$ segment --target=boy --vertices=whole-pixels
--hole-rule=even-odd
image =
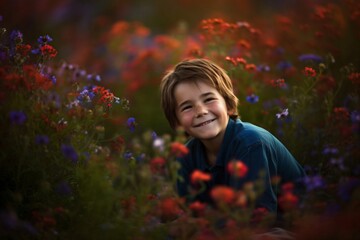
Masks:
[[[200,170],[211,175],[211,180],[207,182],[205,191],[198,195],[196,200],[208,203],[213,203],[209,193],[214,186],[223,185],[237,189],[241,189],[244,183],[256,181],[261,176],[265,184],[264,193],[257,199],[256,207],[262,207],[273,213],[277,213],[277,188],[271,184],[272,177],[280,177],[282,183],[295,182],[305,176],[304,170],[282,143],[266,130],[249,123],[242,122],[237,115],[238,99],[234,94],[231,80],[223,69],[211,61],[204,59],[194,59],[183,61],[179,63],[163,77],[161,84],[161,104],[166,117],[172,128],[182,127],[191,138],[186,144],[190,153],[179,159],[181,166],[178,174],[184,179],[177,182],[178,194],[182,197],[189,196],[190,177],[194,170]],[[241,178],[234,178],[227,170],[227,165],[233,160],[241,160],[248,168],[247,174]]]

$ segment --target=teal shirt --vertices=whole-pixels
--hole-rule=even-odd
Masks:
[[[264,191],[257,201],[257,207],[264,207],[271,212],[277,212],[277,198],[278,186],[271,184],[271,178],[278,175],[281,179],[281,183],[294,182],[296,187],[305,174],[303,169],[284,145],[274,136],[266,130],[255,125],[237,120],[230,119],[227,126],[222,144],[216,160],[215,165],[211,166],[207,163],[205,150],[203,145],[200,140],[193,138],[186,143],[190,153],[178,160],[181,166],[179,174],[183,179],[183,181],[179,180],[177,184],[178,190],[178,194],[182,197],[189,197],[190,178],[191,174],[195,169],[210,173],[212,177],[211,181],[207,182],[205,191],[197,195],[195,199],[188,199],[191,201],[198,200],[203,202],[212,203],[209,193],[212,187],[219,185],[231,186],[235,189],[241,189],[245,182],[252,182],[259,179],[259,173],[262,172],[261,176],[265,186]],[[248,174],[242,178],[236,178],[227,171],[227,164],[233,160],[240,160],[246,164],[248,168]]]

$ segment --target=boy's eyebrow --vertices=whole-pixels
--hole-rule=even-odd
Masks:
[[[205,98],[209,96],[213,95],[215,94],[211,92],[208,92],[201,94],[200,98],[201,96],[201,98]],[[191,102],[190,100],[185,100],[185,101],[179,104],[178,107],[180,108],[185,105]]]

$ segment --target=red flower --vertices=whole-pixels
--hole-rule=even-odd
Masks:
[[[121,206],[123,209],[125,216],[129,217],[131,213],[135,210],[136,204],[136,198],[133,196],[128,197],[130,198],[124,199],[121,201]]]
[[[206,204],[199,201],[196,201],[192,203],[189,206],[189,207],[192,211],[195,216],[202,216],[204,213],[204,209],[205,211]]]
[[[256,71],[257,68],[255,64],[246,64],[245,67],[246,70],[250,72],[252,72]]]
[[[191,178],[191,183],[194,184],[198,184],[196,183],[208,181],[211,179],[211,175],[207,173],[205,173],[200,170],[196,170],[192,172],[191,176],[190,180]]]
[[[334,115],[334,119],[337,121],[345,121],[349,120],[350,116],[349,112],[346,108],[342,107],[336,107],[333,109]]]
[[[292,182],[288,182],[288,183],[283,184],[281,188],[283,190],[281,191],[285,193],[288,192],[292,192],[294,189],[294,184]]]
[[[240,178],[245,176],[246,175],[248,171],[248,167],[241,161],[232,161],[228,163],[227,168],[228,172],[233,176],[238,177]]]
[[[280,196],[278,200],[279,204],[280,207],[284,210],[291,210],[295,208],[296,207],[299,200],[298,197],[291,192],[285,192]]]
[[[98,103],[100,104],[104,104],[108,107],[111,107],[111,105],[113,102],[115,98],[114,94],[109,91],[109,90],[99,86],[95,86],[93,89],[93,92],[98,95]]]
[[[305,67],[303,71],[304,75],[307,76],[314,77],[316,76],[316,72],[313,68],[307,67]]]
[[[170,150],[172,154],[173,154],[177,157],[182,157],[186,155],[189,151],[187,147],[183,144],[178,142],[173,142],[170,147]]]
[[[16,46],[16,50],[19,54],[20,52],[20,55],[24,57],[28,55],[29,51],[31,50],[31,46],[27,44],[20,44]]]
[[[250,221],[252,222],[250,223],[256,224],[261,222],[269,213],[269,212],[266,208],[262,207],[258,208],[257,208],[253,211],[252,216]]]
[[[46,44],[42,46],[41,46],[40,50],[42,55],[46,57],[53,58],[58,54],[56,53],[58,53],[56,49],[50,45]]]
[[[285,80],[281,78],[275,80],[271,80],[270,82],[271,86],[275,87],[279,87],[280,88],[285,86]]]
[[[111,148],[114,152],[118,153],[123,151],[125,143],[125,141],[123,137],[119,136],[117,137],[116,138],[116,139],[111,142]]]
[[[355,85],[359,85],[360,83],[360,73],[356,72],[357,73],[351,73],[348,77],[349,80]]]
[[[235,193],[233,189],[227,186],[215,186],[211,191],[211,196],[214,201],[221,204],[225,203],[226,204],[232,203],[232,202],[235,198]]]
[[[331,76],[322,76],[324,75],[320,76],[317,83],[316,90],[318,94],[318,95],[322,96],[331,91],[335,88],[336,84],[336,83],[335,79]]]
[[[153,174],[160,174],[164,173],[165,169],[164,167],[165,167],[166,160],[164,158],[160,157],[154,157],[150,162],[150,169]]]
[[[158,209],[159,215],[162,221],[167,221],[172,220],[179,216],[182,212],[182,211],[180,208],[178,203],[175,198],[166,198],[162,200],[161,200],[158,206]]]

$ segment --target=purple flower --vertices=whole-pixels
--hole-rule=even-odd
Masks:
[[[253,104],[253,103],[257,103],[259,101],[259,97],[257,95],[253,94],[250,95],[246,97],[246,101]]]
[[[154,131],[153,130],[151,134],[152,140],[156,140],[158,137],[156,132]]]
[[[49,143],[49,137],[45,135],[37,135],[35,138],[35,143],[41,145],[45,145]]]
[[[276,116],[278,119],[287,117],[289,113],[287,107],[286,109],[282,110],[282,112],[276,114]]]
[[[292,67],[292,64],[290,62],[286,61],[282,61],[277,64],[277,69],[284,71]]]
[[[136,123],[136,122],[134,117],[129,117],[131,118],[128,118],[126,125],[129,129],[132,133],[135,129]]]
[[[124,153],[124,157],[125,159],[129,159],[133,157],[133,154],[130,152],[128,151]]]
[[[315,189],[322,188],[325,186],[325,183],[323,179],[320,175],[315,175],[313,176],[308,176],[304,177],[304,183],[306,187],[307,191],[311,191]]]
[[[345,170],[344,159],[341,157],[337,158],[332,158],[329,160],[330,164],[331,164],[337,167],[341,170]]]
[[[336,148],[329,147],[325,147],[323,151],[324,156],[325,155],[332,154],[338,154],[339,152],[340,151]]]
[[[340,198],[344,201],[349,201],[351,198],[351,196],[355,190],[360,188],[360,179],[356,178],[352,178],[347,181],[340,184],[339,185],[338,194]]]
[[[61,146],[61,150],[66,158],[69,158],[73,163],[77,163],[78,161],[78,155],[74,148],[70,145],[62,144]]]
[[[12,124],[21,125],[25,123],[23,122],[25,122],[27,118],[25,113],[22,111],[11,111],[9,114],[10,121]]]
[[[360,112],[355,110],[356,111],[352,111],[351,114],[350,118],[353,123],[360,123]]]
[[[34,54],[36,55],[41,53],[39,52],[41,52],[39,48],[35,49],[33,49],[32,48],[31,53]]]
[[[302,54],[304,55],[300,55],[298,59],[302,62],[307,61],[321,62],[322,60],[323,59],[319,56],[314,54]]]
[[[48,35],[44,35],[46,36],[41,36],[37,39],[38,43],[41,43],[39,44],[44,45],[54,40]]]
[[[95,93],[92,91],[92,87],[86,86],[79,94],[79,96],[77,98],[80,102],[85,103],[91,102],[91,100],[95,97]]]
[[[270,67],[267,65],[262,64],[257,66],[257,71],[262,72],[269,72],[270,71]]]
[[[6,51],[4,49],[0,49],[0,61],[4,62],[8,59],[8,55]]]
[[[21,42],[23,37],[23,35],[20,31],[16,30],[13,30],[10,35],[11,42],[12,41],[17,42]]]

